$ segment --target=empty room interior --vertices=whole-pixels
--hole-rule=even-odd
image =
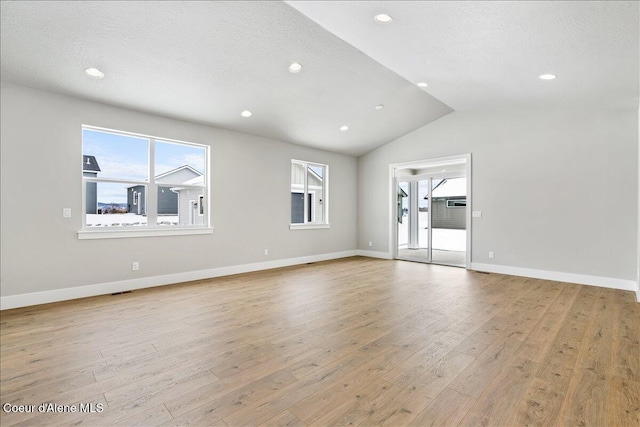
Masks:
[[[640,1],[129,1],[1,1],[1,205],[0,424],[12,425],[418,426],[638,426],[640,420]]]

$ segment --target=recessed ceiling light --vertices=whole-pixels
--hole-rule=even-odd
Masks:
[[[252,116],[252,112],[248,110],[245,110],[241,112],[241,116],[247,118]]]
[[[383,104],[379,104],[375,106],[376,111],[377,110],[380,110],[384,108],[384,105]]]
[[[417,83],[417,86],[421,88],[425,88],[429,85],[428,84],[424,82],[421,82]]]
[[[543,74],[539,76],[540,79],[545,80],[552,80],[557,78],[557,75],[551,74]]]
[[[98,69],[96,68],[91,67],[85,69],[85,73],[90,77],[97,79],[101,79],[104,77],[104,73]]]
[[[380,23],[388,23],[392,21],[393,19],[390,15],[382,13],[383,14],[379,14],[374,17],[375,20]]]
[[[289,71],[292,73],[297,73],[301,71],[302,67],[303,66],[299,63],[293,62],[289,67]]]
[[[343,132],[348,130],[350,128],[346,125],[344,125],[340,127],[340,131],[344,131]]]

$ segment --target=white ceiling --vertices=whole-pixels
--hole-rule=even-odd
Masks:
[[[288,1],[290,5],[369,56],[410,81],[429,83],[427,91],[457,111],[469,111],[485,109],[542,108],[550,107],[636,109],[638,104],[640,72],[639,61],[640,2],[636,1],[354,1]],[[393,17],[393,22],[384,25],[376,23],[373,18],[378,13],[386,13]],[[556,74],[558,78],[552,81],[541,81],[538,76],[546,73]]]
[[[358,156],[443,116],[454,109],[461,110],[564,107],[636,109],[638,96],[638,2],[288,2],[80,2],[1,2],[1,78],[7,81],[120,106]],[[83,69],[94,66],[105,72],[105,79],[93,80],[84,75]],[[386,11],[395,19],[387,25],[374,22],[374,14]],[[286,69],[294,60],[303,64],[303,70],[296,75]],[[542,82],[536,76],[548,72],[558,74],[558,80]],[[246,108],[254,113],[248,120],[239,116]],[[425,80],[430,86],[423,91],[414,84]],[[338,130],[344,123],[350,128],[346,133]],[[381,111],[373,109],[378,104],[386,105]]]

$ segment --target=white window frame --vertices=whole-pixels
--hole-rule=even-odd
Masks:
[[[207,145],[200,144],[166,138],[86,125],[82,125],[82,131],[88,130],[147,139],[149,152],[148,159],[148,180],[143,181],[120,179],[92,177],[82,176],[82,204],[86,206],[86,182],[142,185],[146,187],[145,196],[147,221],[148,225],[143,227],[113,228],[97,228],[87,227],[86,214],[83,209],[82,218],[82,229],[77,232],[79,240],[90,239],[121,238],[205,234],[213,234],[210,215],[210,188],[209,184],[210,164],[210,151]],[[179,225],[170,227],[157,225],[157,213],[158,187],[167,184],[156,184],[155,179],[155,148],[156,142],[165,143],[171,143],[201,148],[205,150],[205,168],[202,185],[190,185],[180,184],[180,188],[192,188],[198,191],[202,190],[205,197],[204,201],[206,205],[204,211],[203,225]]]
[[[290,230],[319,229],[326,228],[330,228],[329,215],[329,166],[325,164],[304,161],[292,159],[290,166],[290,175],[293,168],[294,164],[302,165],[304,169],[304,183],[300,189],[302,191],[304,203],[304,213],[303,215],[304,223],[290,223]],[[320,197],[322,201],[323,216],[324,220],[321,222],[316,222],[316,213],[309,205],[307,194],[310,194],[308,183],[308,175],[310,167],[319,167],[323,168],[323,182],[322,191]],[[289,191],[291,195],[294,185],[291,181]],[[318,197],[318,192],[314,190],[312,198]],[[308,221],[309,212],[310,210],[312,220]]]
[[[466,210],[466,199],[447,199],[446,202],[446,208],[450,209],[454,209],[465,208]],[[456,207],[455,203],[461,201],[464,200],[465,204],[464,206],[459,205],[457,206]],[[450,202],[452,202],[451,204],[450,206]]]

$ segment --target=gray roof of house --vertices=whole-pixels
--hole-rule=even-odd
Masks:
[[[95,157],[96,156],[87,155],[83,155],[83,171],[89,171],[100,172],[101,170]]]

